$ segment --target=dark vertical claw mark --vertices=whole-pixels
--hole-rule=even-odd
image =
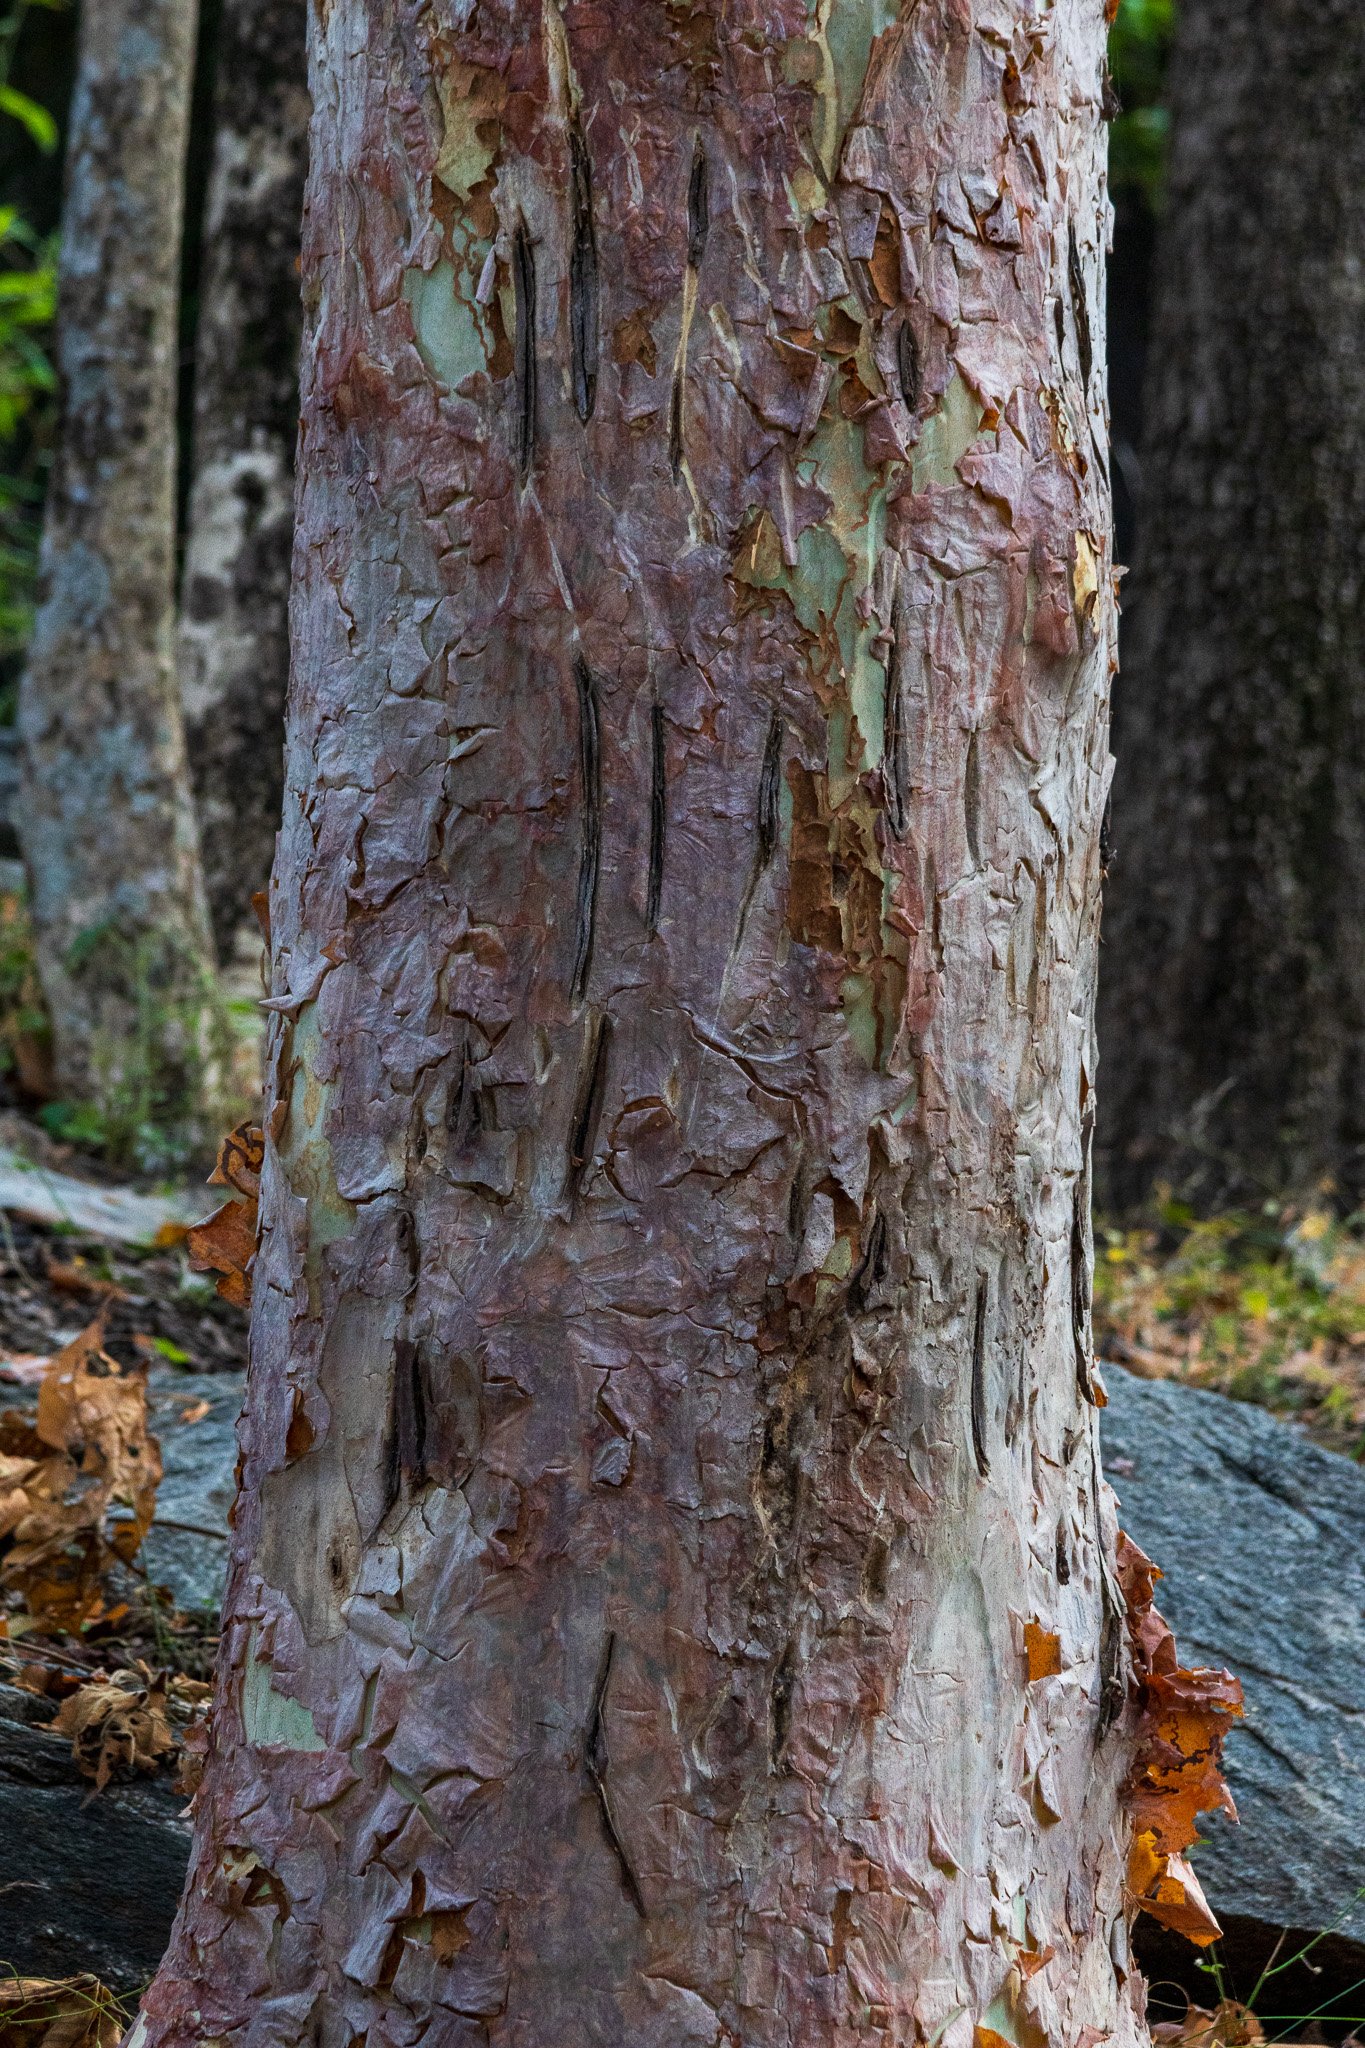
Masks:
[[[981,865],[980,838],[980,770],[978,733],[974,728],[969,736],[964,776],[964,823],[969,855],[973,869],[979,869]]]
[[[695,272],[700,269],[709,232],[710,220],[709,166],[702,142],[699,136],[695,142],[693,162],[689,182],[687,206],[688,216],[688,242],[687,257],[688,267]]]
[[[605,1012],[595,1012],[587,1021],[571,1117],[566,1170],[566,1195],[571,1200],[580,1187],[585,1169],[593,1153],[604,1088],[611,1025]]]
[[[579,707],[581,798],[583,808],[582,845],[577,901],[577,931],[575,959],[571,986],[575,1001],[581,999],[586,989],[592,957],[600,862],[602,776],[600,741],[600,720],[596,680],[581,654],[574,662]]]
[[[591,162],[582,128],[575,120],[570,131],[571,191],[573,222],[570,267],[570,314],[573,384],[576,406],[580,419],[586,423],[595,409],[599,340],[599,272],[593,208]]]
[[[794,1645],[790,1640],[784,1647],[773,1674],[770,1687],[770,1766],[775,1771],[780,1768],[790,1734],[792,1697],[794,1690],[796,1657]]]
[[[866,1308],[870,1291],[884,1280],[889,1269],[886,1221],[880,1210],[876,1210],[869,1230],[865,1253],[849,1281],[847,1298],[850,1310],[859,1314]]]
[[[663,879],[667,818],[666,761],[666,730],[662,708],[655,702],[651,712],[650,834],[646,917],[650,933],[657,931]]]
[[[731,953],[732,960],[742,942],[748,918],[760,879],[771,862],[777,846],[780,821],[780,791],[784,728],[780,714],[774,710],[767,734],[757,790],[754,857],[741,906]]]
[[[1097,1735],[1102,1738],[1114,1724],[1123,1709],[1127,1695],[1125,1652],[1127,1629],[1126,1604],[1116,1581],[1106,1548],[1100,1490],[1100,1475],[1096,1433],[1091,1431],[1091,1489],[1095,1526],[1095,1541],[1100,1563],[1102,1621],[1099,1655],[1100,1693]]]
[[[1082,1121],[1082,1167],[1074,1188],[1070,1253],[1072,1326],[1077,1381],[1082,1397],[1092,1405],[1100,1406],[1100,1395],[1093,1372],[1091,1275],[1087,1243],[1087,1228],[1090,1200],[1090,1155],[1094,1123],[1093,1112],[1088,1110]]]
[[[988,1283],[984,1275],[978,1277],[972,1343],[970,1399],[970,1421],[973,1452],[979,1474],[984,1478],[989,1474],[989,1459],[986,1442],[985,1348]]]
[[[482,1130],[482,1113],[478,1089],[474,1080],[470,1042],[466,1035],[461,1054],[460,1068],[450,1096],[446,1120],[455,1151],[462,1150]]]
[[[610,1632],[606,1639],[593,1694],[584,1743],[585,1767],[596,1797],[605,1836],[618,1864],[623,1886],[636,1912],[642,1919],[647,1917],[640,1887],[617,1826],[607,1782],[609,1763],[604,1724],[604,1707],[614,1659],[615,1635]]]
[[[672,386],[669,416],[669,455],[672,474],[675,482],[681,478],[684,455],[684,417],[687,335],[697,278],[703,258],[710,227],[709,167],[704,148],[699,136],[695,143],[687,197],[688,240],[687,245],[688,292],[684,313],[684,330]]]
[[[1091,1314],[1089,1270],[1086,1254],[1082,1176],[1074,1190],[1071,1241],[1071,1308],[1077,1382],[1084,1399],[1094,1406],[1097,1397],[1090,1357],[1090,1320]]]
[[[393,1507],[405,1486],[414,1490],[427,1482],[427,1403],[422,1360],[417,1345],[403,1339],[396,1344],[385,1460],[385,1512]]]
[[[756,823],[756,868],[759,873],[770,864],[777,844],[779,827],[780,774],[782,757],[783,724],[779,713],[774,711],[767,735],[758,789]]]
[[[1074,225],[1068,227],[1068,275],[1076,327],[1078,352],[1083,381],[1088,391],[1093,369],[1093,348],[1084,275]]]
[[[897,334],[897,364],[900,389],[905,406],[912,412],[918,408],[921,387],[918,343],[908,316],[903,319]]]
[[[893,620],[893,646],[888,670],[883,737],[883,789],[887,817],[894,837],[898,840],[904,838],[908,823],[907,784],[908,770],[903,681],[907,607],[898,597]]]
[[[674,379],[670,401],[669,430],[669,457],[672,476],[675,482],[681,478],[684,451],[683,442],[683,398],[684,366],[680,364]]]
[[[535,260],[529,232],[523,219],[518,225],[513,242],[513,272],[516,308],[515,349],[515,370],[518,400],[518,467],[522,483],[528,479],[534,461],[537,425],[536,286]]]

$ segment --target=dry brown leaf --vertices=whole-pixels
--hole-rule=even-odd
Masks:
[[[1225,2001],[1212,2011],[1191,2005],[1181,2022],[1161,2022],[1152,2028],[1152,2041],[1164,2048],[1251,2048],[1265,2041],[1265,2035],[1254,2014],[1244,2007],[1231,2001]]]
[[[224,1205],[203,1224],[190,1228],[187,1238],[190,1263],[195,1271],[217,1273],[217,1293],[235,1306],[248,1307],[250,1302],[249,1270],[256,1252],[256,1204],[233,1201]]]
[[[1202,1947],[1217,1939],[1221,1930],[1183,1853],[1196,1840],[1200,1814],[1219,1807],[1235,1820],[1236,1810],[1221,1772],[1222,1747],[1231,1722],[1243,1712],[1241,1683],[1226,1671],[1181,1669],[1173,1636],[1153,1603],[1159,1570],[1125,1534],[1119,1534],[1117,1574],[1126,1601],[1129,1637],[1142,1716],[1136,1758],[1126,1797],[1135,1828],[1128,1869],[1128,1890],[1141,1909]]]
[[[58,1981],[22,1977],[0,1978],[0,2048],[116,2048],[127,2026],[127,2017],[112,1994],[94,1976],[84,1975]]]
[[[73,1758],[82,1774],[94,1780],[97,1792],[103,1789],[113,1775],[128,1777],[138,1772],[154,1772],[161,1760],[175,1752],[176,1744],[166,1712],[166,1677],[149,1679],[145,1672],[122,1671],[83,1685],[64,1701],[50,1727],[53,1732],[71,1737]]]
[[[1062,1669],[1060,1637],[1035,1620],[1031,1619],[1025,1623],[1024,1633],[1028,1680],[1032,1683],[1047,1677],[1060,1674]]]
[[[237,1127],[222,1140],[209,1185],[230,1188],[238,1198],[226,1203],[202,1224],[191,1227],[185,1236],[191,1265],[195,1270],[217,1273],[217,1293],[235,1306],[249,1307],[251,1290],[250,1273],[256,1247],[260,1178],[264,1155],[264,1134],[260,1126],[247,1122]]]
[[[159,1447],[147,1428],[146,1379],[141,1372],[127,1373],[102,1352],[102,1323],[98,1320],[51,1360],[39,1389],[36,1423],[11,1414],[0,1417],[0,1540],[8,1544],[0,1564],[0,1585],[21,1592],[34,1623],[47,1628],[79,1628],[100,1599],[101,1572],[116,1558],[127,1562],[136,1554],[152,1518],[161,1469]]]
[[[240,1124],[224,1137],[220,1144],[216,1162],[207,1184],[213,1186],[225,1186],[252,1202],[258,1199],[264,1155],[264,1132],[258,1125],[248,1121]]]
[[[204,1419],[211,1412],[211,1404],[208,1399],[200,1398],[181,1411],[179,1419],[182,1425],[193,1425]]]

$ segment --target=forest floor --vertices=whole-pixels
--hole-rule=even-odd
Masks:
[[[1365,1459],[1365,1218],[1338,1219],[1326,1206],[1267,1204],[1263,1211],[1201,1219],[1169,1201],[1142,1227],[1096,1226],[1095,1322],[1097,1352],[1143,1377],[1176,1379],[1261,1405],[1302,1424],[1317,1442],[1349,1456]]]

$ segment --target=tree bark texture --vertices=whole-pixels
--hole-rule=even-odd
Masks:
[[[1332,1177],[1352,1201],[1365,1193],[1365,637],[1360,538],[1365,523],[1365,233],[1358,197],[1365,179],[1365,13],[1349,0],[1187,0],[1171,68],[1173,128],[1168,207],[1158,250],[1138,573],[1125,631],[1113,835],[1116,847],[1102,981],[1105,1179],[1118,1201],[1139,1201],[1162,1176],[1211,1204]]]
[[[303,275],[308,320],[285,823],[272,889],[273,1021],[252,1372],[215,1734],[188,1891],[139,2039],[479,2044],[1136,2042],[1144,2037],[1122,1918],[1123,1786],[1131,1754],[1088,1334],[1088,1134],[1112,610],[1103,410],[1101,0],[714,5],[565,4],[337,0],[313,12],[315,112]],[[1059,1638],[1058,1675],[1028,1683],[1028,1624]]]
[[[197,340],[193,472],[180,615],[179,666],[202,842],[205,879],[219,956],[228,957],[238,928],[250,915],[250,896],[267,884],[282,804],[284,707],[288,672],[288,599],[293,526],[301,319],[298,266],[309,107],[306,85],[306,10],[303,0],[228,0],[222,17],[216,63],[214,151],[205,219],[205,253]]]
[[[195,33],[194,0],[89,0],[82,15],[77,84],[72,108],[59,280],[58,353],[64,405],[45,518],[38,614],[20,699],[22,786],[19,829],[28,872],[40,975],[54,1030],[58,1086],[81,1099],[119,1086],[127,1046],[138,1033],[155,1037],[163,1087],[197,1064],[195,1040],[212,961],[173,657],[176,346],[184,152]]]

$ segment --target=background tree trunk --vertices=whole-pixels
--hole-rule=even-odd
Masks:
[[[59,287],[58,350],[64,409],[45,516],[39,610],[19,702],[23,774],[20,824],[43,988],[54,1030],[58,1084],[63,1093],[136,1115],[151,1088],[159,1115],[193,1119],[207,1071],[212,962],[173,657],[176,342],[184,150],[195,30],[194,0],[89,0],[83,11],[77,84],[71,114]]]
[[[1117,1200],[1141,1200],[1159,1174],[1207,1204],[1334,1176],[1352,1201],[1365,1192],[1365,635],[1360,541],[1365,515],[1365,227],[1358,196],[1365,182],[1365,12],[1350,0],[1183,0],[1171,77],[1173,128],[1168,207],[1158,253],[1139,569],[1125,634],[1113,834],[1116,850],[1102,991],[1107,1179]]]
[[[1112,607],[1103,415],[1101,0],[1071,0],[1024,24],[996,1],[674,10],[615,0],[479,7],[340,0],[313,12],[315,116],[303,269],[308,324],[285,823],[273,887],[273,1020],[251,1386],[220,1687],[190,1886],[138,2040],[623,2044],[1142,2040],[1122,1917],[1123,1785],[1132,1755],[1088,1336],[1088,1131]],[[1029,1683],[1028,1623],[1060,1668]]]
[[[308,124],[305,0],[226,0],[217,46],[214,152],[207,206],[196,364],[193,476],[180,614],[179,666],[201,833],[206,887],[220,957],[229,958],[239,926],[250,917],[250,896],[268,880],[282,803],[284,706],[288,672],[288,593],[293,527],[293,465],[298,416],[298,357],[301,325],[298,262]]]

